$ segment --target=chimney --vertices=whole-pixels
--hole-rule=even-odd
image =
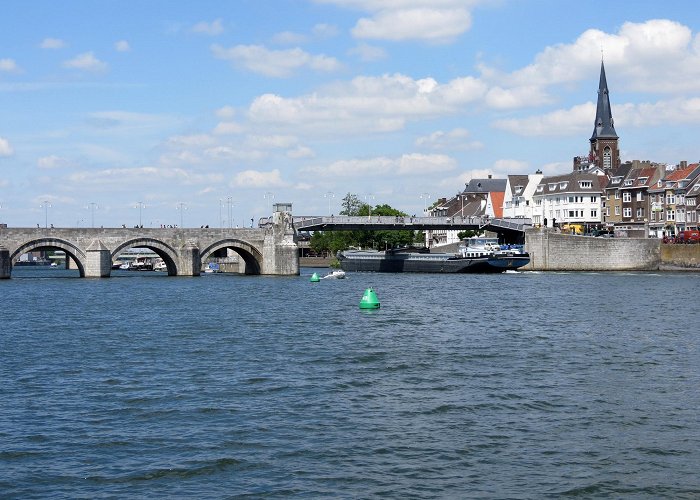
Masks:
[[[490,174],[488,174],[488,179],[492,179],[492,175]]]
[[[687,161],[683,160],[684,161],[680,161],[679,165],[679,169],[682,169],[687,168]]]

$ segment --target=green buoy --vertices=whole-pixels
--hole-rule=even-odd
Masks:
[[[317,273],[314,272],[311,277],[310,280],[310,282],[319,282],[320,280],[320,279]]]
[[[374,290],[371,287],[366,289],[361,300],[359,304],[360,309],[376,309],[380,308],[380,303]]]

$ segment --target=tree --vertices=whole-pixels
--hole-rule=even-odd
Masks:
[[[360,212],[362,208],[365,204],[361,202],[358,196],[354,194],[348,193],[343,199],[340,205],[344,208],[340,211],[340,215],[353,216],[362,215]]]

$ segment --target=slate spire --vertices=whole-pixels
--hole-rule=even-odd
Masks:
[[[591,142],[601,138],[606,139],[617,139],[618,137],[614,128],[614,122],[612,116],[604,65],[601,59],[601,65],[595,122],[593,133],[591,138]]]

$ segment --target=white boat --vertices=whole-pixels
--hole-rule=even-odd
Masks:
[[[321,279],[343,279],[347,276],[346,275],[345,271],[341,270],[335,270],[331,272],[322,277]]]
[[[159,258],[157,258],[153,270],[156,271],[163,272],[167,272],[167,266],[163,259]]]

